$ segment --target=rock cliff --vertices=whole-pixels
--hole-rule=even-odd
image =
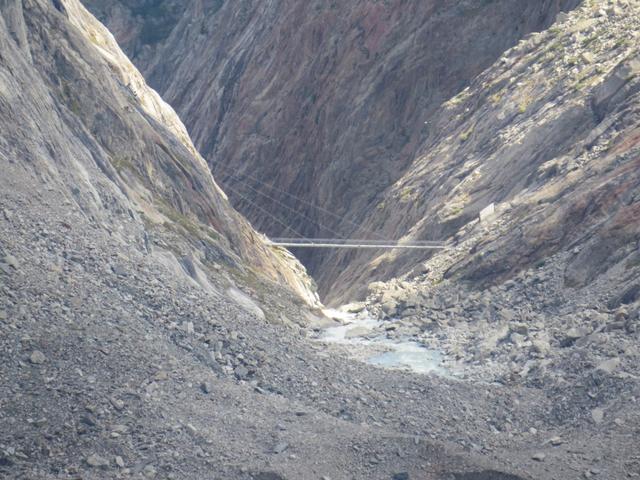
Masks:
[[[228,271],[229,278],[251,276],[264,281],[286,284],[308,303],[315,303],[312,283],[301,266],[286,252],[273,250],[229,204],[225,195],[216,184],[205,162],[194,147],[184,126],[176,114],[145,81],[117,45],[112,35],[77,1],[54,2],[57,8],[45,7],[43,2],[6,1],[2,5],[4,34],[3,49],[3,103],[2,107],[3,139],[3,188],[15,192],[52,191],[74,213],[91,219],[125,243],[130,242],[150,253],[164,252],[197,281]],[[35,212],[42,200],[35,196],[30,207]]]
[[[0,0],[0,477],[23,479],[195,479],[274,480],[297,479],[454,480],[631,479],[640,471],[640,412],[640,290],[638,165],[640,68],[637,38],[640,5],[634,1],[584,2],[540,34],[523,33],[550,24],[559,7],[573,8],[576,2],[411,2],[248,2],[145,0],[96,4],[135,60],[192,116],[186,127],[122,53],[110,33],[75,0]],[[367,297],[321,318],[308,310],[317,303],[310,278],[287,251],[274,249],[233,209],[208,169],[229,160],[245,178],[226,184],[242,206],[268,229],[278,222],[321,235],[314,215],[336,222],[332,228],[360,225],[352,234],[447,239],[447,249],[434,255],[363,252],[312,258],[331,301]],[[247,186],[248,174],[264,183],[286,176],[301,209],[319,198],[325,210],[274,218],[265,197]],[[380,186],[366,172],[351,198],[337,180],[353,184],[364,159],[381,172]],[[197,146],[213,149],[209,164],[199,155],[187,131],[198,134]],[[320,135],[299,116],[299,111],[315,111]],[[320,89],[311,106],[302,101],[306,84]],[[256,156],[267,144],[291,157]],[[423,48],[425,39],[457,56]],[[287,46],[292,62],[279,52]]]
[[[578,290],[599,280],[608,294],[633,286],[640,238],[638,152],[640,57],[636,38],[640,31],[637,2],[607,4],[588,2],[569,15],[565,15],[547,31],[530,36],[505,53],[496,64],[477,77],[468,88],[436,110],[429,123],[430,134],[413,163],[363,222],[364,228],[398,233],[409,238],[447,238],[450,248],[433,258],[441,266],[432,272],[431,282],[449,279],[482,288],[507,280],[520,272],[548,261],[556,254],[569,253],[564,268],[564,287]],[[326,272],[341,285],[352,285],[372,276],[388,278],[411,271],[419,257],[394,252],[371,258],[351,258],[345,270],[338,259]],[[493,205],[494,213],[481,221],[481,210]]]
[[[433,130],[423,123],[431,119],[440,105],[466,87],[468,83],[528,33],[549,27],[560,10],[574,7],[578,1],[478,1],[306,2],[224,2],[210,0],[187,3],[181,15],[169,18],[166,37],[140,50],[141,34],[150,18],[124,2],[87,2],[103,18],[139,64],[148,80],[179,112],[196,143],[235,204],[258,229],[274,236],[351,237],[357,234],[371,238],[400,236],[404,233],[394,229],[354,232],[354,224],[360,224],[365,214],[381,202],[381,192],[399,180]],[[348,257],[335,258],[334,252],[304,251],[299,254],[317,277],[323,293],[344,288],[344,283],[333,284],[336,269],[351,264]],[[161,1],[144,3],[168,9],[171,2]]]

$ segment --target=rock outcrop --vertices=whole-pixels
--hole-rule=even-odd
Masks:
[[[390,252],[372,259],[365,254],[350,258],[347,268],[340,268],[347,258],[343,253],[326,272],[341,285],[359,285],[371,277],[388,278],[427,269],[427,282],[436,283],[444,279],[467,283],[479,289],[501,283],[522,271],[548,262],[556,254],[565,254],[563,288],[579,290],[598,281],[613,303],[622,291],[634,291],[640,230],[638,130],[640,126],[640,51],[634,39],[640,31],[638,3],[626,2],[605,9],[600,2],[591,2],[564,16],[551,29],[523,40],[433,115],[430,125],[431,133],[411,167],[385,194],[377,209],[369,213],[363,228],[399,233],[409,240],[432,237],[447,239],[449,248],[416,270],[420,257]],[[482,221],[479,214],[493,203],[494,213]],[[349,299],[356,290],[345,293]]]
[[[274,251],[229,204],[225,195],[215,183],[205,162],[194,147],[184,126],[176,114],[145,81],[117,45],[112,35],[78,2],[69,0],[48,7],[42,2],[7,1],[2,4],[3,32],[2,126],[3,191],[18,193],[43,191],[58,192],[57,200],[68,206],[69,210],[91,219],[98,225],[113,232],[113,236],[155,254],[165,253],[183,266],[182,270],[196,282],[203,283],[209,275],[220,278],[225,270],[231,278],[255,277],[257,283],[280,282],[311,305],[316,302],[313,284],[300,264],[286,251]],[[36,211],[42,201],[34,195],[29,208]]]

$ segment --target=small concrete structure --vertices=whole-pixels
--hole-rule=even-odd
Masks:
[[[495,215],[495,205],[496,204],[492,203],[486,207],[482,210],[481,210],[479,214],[479,218],[481,223],[484,223],[492,219]]]

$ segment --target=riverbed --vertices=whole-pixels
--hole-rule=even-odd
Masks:
[[[335,321],[336,325],[325,328],[319,332],[317,340],[329,344],[338,344],[346,346],[351,357],[382,368],[404,370],[420,374],[432,374],[449,377],[455,374],[446,366],[444,355],[440,352],[429,348],[412,338],[390,338],[386,333],[393,324],[393,320],[383,322],[371,317],[366,310],[358,313],[350,313],[338,310],[326,309],[324,314]]]

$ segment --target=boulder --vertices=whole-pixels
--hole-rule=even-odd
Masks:
[[[622,306],[617,309],[614,315],[615,321],[619,322],[623,322],[626,321],[629,317],[629,313],[626,307]]]
[[[526,340],[526,336],[513,332],[515,333],[511,333],[510,338],[511,343],[518,347],[518,348],[522,348],[525,344]]]
[[[341,309],[345,311],[345,312],[350,313],[356,314],[361,312],[365,310],[366,306],[366,302],[355,302],[346,305]]]
[[[261,320],[265,320],[265,315],[263,311],[256,303],[253,299],[241,291],[236,288],[229,288],[227,291],[227,296],[241,307],[246,311]]]
[[[369,294],[378,294],[386,288],[386,284],[384,282],[376,281],[377,282],[373,282],[368,285],[367,290]]]
[[[495,209],[495,204],[491,203],[479,212],[479,218],[480,222],[484,223],[488,222],[494,218],[496,210]]]
[[[30,362],[35,365],[39,365],[45,363],[46,359],[45,355],[41,352],[37,350],[36,350],[31,353],[29,360]]]
[[[397,315],[398,311],[398,303],[394,300],[390,300],[383,303],[381,307],[383,312],[388,316],[391,317]]]
[[[346,331],[345,336],[346,339],[350,339],[359,337],[363,337],[368,335],[372,332],[370,328],[362,326],[357,326],[353,328]]]
[[[608,76],[608,77],[595,88],[592,98],[592,107],[598,118],[602,118],[607,112],[612,99],[627,83],[630,78],[640,73],[640,57],[634,57],[621,62]]]
[[[514,321],[517,317],[517,313],[513,310],[504,308],[506,309],[501,309],[499,314],[502,320],[506,322],[510,322]]]
[[[243,380],[247,378],[249,374],[249,371],[245,366],[241,365],[234,369],[234,374],[239,380]]]
[[[548,337],[545,333],[544,335],[540,335],[532,340],[532,351],[540,355],[546,355],[550,351],[551,347],[550,342]]]
[[[603,422],[604,418],[604,412],[601,408],[597,408],[593,410],[592,410],[591,414],[592,420],[593,420],[595,424],[599,424]]]
[[[12,255],[8,254],[7,256],[6,254],[3,260],[3,263],[17,271],[20,267],[20,265],[17,259]]]
[[[591,331],[584,327],[574,327],[567,330],[563,339],[562,344],[563,347],[567,347],[572,345],[578,340],[588,336]]]
[[[488,355],[496,350],[498,345],[509,337],[510,330],[508,325],[503,325],[503,326],[491,332],[488,332],[484,339],[479,346],[480,350],[480,355],[484,356]]]
[[[418,313],[416,309],[412,307],[401,309],[400,318],[404,319],[415,316]]]
[[[621,363],[621,358],[615,357],[603,362],[598,365],[596,369],[605,373],[610,374],[617,370]]]
[[[106,459],[96,454],[93,454],[86,458],[86,462],[90,467],[99,468],[103,468],[108,466],[110,462]]]

